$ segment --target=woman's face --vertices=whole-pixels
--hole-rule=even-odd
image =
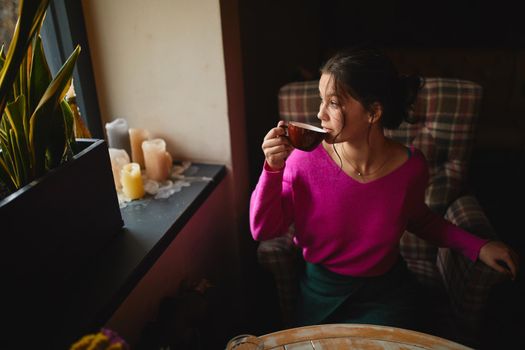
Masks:
[[[369,121],[370,114],[361,103],[348,94],[343,98],[335,94],[335,89],[333,80],[331,74],[322,74],[319,83],[320,99],[321,99],[319,111],[317,116],[321,121],[322,127],[330,134],[325,140],[329,143],[336,143],[348,141],[353,142],[359,142],[361,139],[366,140],[369,126]]]

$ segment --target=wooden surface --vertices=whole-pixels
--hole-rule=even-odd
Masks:
[[[276,349],[291,350],[349,349],[356,350],[386,349],[391,350],[401,349],[410,350],[431,349],[464,350],[469,348],[454,342],[434,336],[404,329],[389,327],[370,325],[344,324],[329,324],[294,328],[264,335],[259,337],[264,343],[264,350]]]

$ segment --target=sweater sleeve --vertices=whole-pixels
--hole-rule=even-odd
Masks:
[[[447,247],[460,252],[471,260],[476,261],[478,257],[480,249],[489,240],[480,238],[470,233],[451,223],[438,214],[432,211],[424,202],[425,196],[425,191],[428,181],[428,171],[426,164],[422,167],[421,172],[413,184],[413,188],[408,190],[411,192],[409,207],[410,207],[407,229],[418,236],[427,241],[440,247]]]
[[[274,171],[265,164],[263,170],[255,189],[252,193],[250,203],[250,226],[252,235],[255,240],[268,240],[283,235],[287,230],[293,220],[292,213],[292,193],[291,184],[284,169],[279,171]]]

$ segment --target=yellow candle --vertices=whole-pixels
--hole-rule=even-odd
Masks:
[[[171,155],[166,150],[166,144],[164,140],[160,139],[155,139],[151,140],[143,141],[142,146],[146,171],[147,178],[160,182],[165,181],[169,176],[172,162]]]
[[[111,163],[114,180],[115,186],[117,190],[121,190],[122,186],[120,179],[121,170],[124,165],[130,163],[130,159],[126,151],[122,149],[109,148],[110,159]]]
[[[137,199],[143,197],[145,192],[144,191],[143,183],[140,169],[140,165],[136,163],[130,163],[123,166],[121,172],[121,177],[122,189],[125,196],[131,199]]]
[[[146,129],[141,129],[129,128],[129,132],[131,147],[131,157],[132,161],[139,164],[143,168],[145,167],[144,158],[142,147],[142,142],[149,139],[149,133]]]

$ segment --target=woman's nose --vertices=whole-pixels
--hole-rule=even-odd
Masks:
[[[324,109],[323,104],[321,104],[319,110],[318,115],[317,113],[317,118],[320,120],[326,120],[327,118],[327,114],[326,114]]]

